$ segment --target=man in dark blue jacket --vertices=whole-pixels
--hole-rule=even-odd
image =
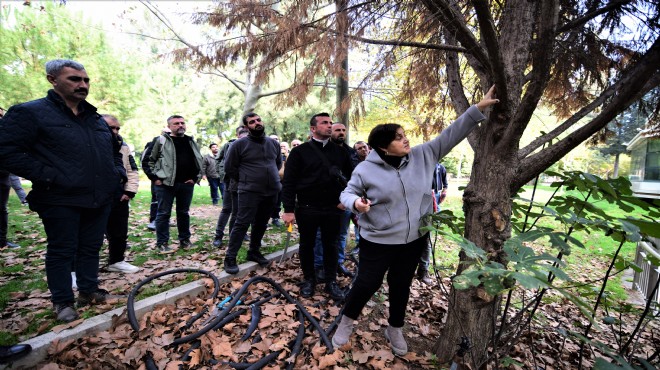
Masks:
[[[0,122],[0,167],[33,182],[33,187],[28,196],[29,208],[38,213],[42,220],[47,237],[46,269],[47,281],[55,311],[59,320],[70,322],[79,317],[74,305],[74,297],[70,272],[73,264],[76,274],[79,293],[77,301],[79,307],[105,301],[108,292],[98,288],[99,254],[114,192],[118,183],[126,178],[118,146],[105,122],[97,112],[95,107],[85,101],[89,91],[89,78],[83,66],[76,61],[59,59],[46,62],[47,79],[53,87],[44,98],[13,106]]]
[[[265,135],[263,123],[260,116],[255,113],[247,113],[242,120],[244,126],[248,129],[249,133],[247,137],[235,141],[229,148],[225,161],[225,172],[227,177],[237,182],[238,188],[238,200],[236,214],[236,220],[231,230],[228,247],[224,263],[224,268],[227,273],[234,274],[238,273],[239,269],[236,262],[236,257],[248,228],[252,223],[252,228],[247,260],[256,262],[263,266],[269,264],[260,251],[261,242],[281,188],[279,169],[282,164],[279,143]]]

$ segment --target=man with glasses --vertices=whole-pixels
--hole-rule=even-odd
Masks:
[[[129,209],[129,202],[136,195],[139,184],[138,168],[130,149],[119,134],[120,124],[117,118],[109,114],[103,114],[102,116],[113,134],[114,139],[121,145],[120,152],[122,156],[122,162],[127,175],[128,180],[123,184],[118,184],[111,207],[110,215],[108,219],[106,230],[106,236],[108,240],[108,263],[107,270],[112,272],[131,273],[138,272],[140,268],[129,263],[124,260],[124,255],[127,248]]]
[[[33,186],[28,198],[30,209],[38,213],[42,220],[47,237],[46,268],[47,281],[57,319],[67,322],[75,321],[79,316],[74,306],[71,270],[73,263],[76,274],[79,294],[77,301],[78,307],[104,302],[110,293],[98,287],[99,253],[102,244],[113,195],[118,184],[126,179],[118,144],[105,123],[94,107],[85,100],[89,94],[90,80],[83,65],[72,60],[57,59],[47,62],[45,67],[47,80],[53,87],[44,98],[13,106],[0,122],[0,168],[32,181]]]
[[[232,144],[225,159],[225,175],[238,183],[238,199],[236,213],[236,221],[231,229],[228,247],[223,267],[228,274],[235,274],[239,272],[236,260],[237,254],[248,228],[252,228],[247,260],[256,262],[262,266],[266,266],[268,261],[260,252],[261,242],[277,200],[277,195],[281,188],[279,170],[282,164],[279,143],[264,134],[264,128],[265,124],[257,113],[248,113],[242,119],[243,124],[249,132],[247,137],[239,139]]]
[[[192,246],[191,240],[189,208],[192,201],[194,190],[194,185],[201,180],[202,174],[203,159],[198,146],[191,136],[185,135],[186,129],[185,119],[179,115],[173,115],[167,118],[167,126],[171,131],[170,135],[162,135],[155,141],[149,158],[150,178],[154,183],[157,192],[158,208],[155,222],[157,239],[156,248],[159,252],[166,254],[174,251],[168,246],[170,237],[169,226],[173,203],[176,197],[176,211],[179,246],[184,249]]]

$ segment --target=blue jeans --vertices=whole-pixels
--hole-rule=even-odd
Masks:
[[[175,197],[176,199],[176,211],[178,234],[178,240],[188,240],[191,235],[189,227],[190,222],[189,211],[190,205],[192,201],[194,189],[194,184],[180,183],[175,183],[174,186],[156,185],[157,196],[158,200],[158,210],[155,222],[156,226],[157,244],[167,243],[170,237],[169,226],[172,208]]]
[[[345,250],[352,212],[349,210],[345,210],[340,216],[340,225],[337,248],[338,252],[338,264],[343,264],[345,260]],[[314,251],[314,265],[316,269],[323,268],[323,249],[320,229],[317,230]]]
[[[219,190],[221,182],[219,178],[207,178],[209,185],[211,198],[214,205],[218,204],[218,202],[220,198]]]
[[[236,219],[234,224],[231,228],[226,258],[236,258],[239,249],[250,225],[252,225],[251,238],[250,240],[249,251],[259,251],[261,245],[261,241],[265,232],[277,198],[277,194],[267,195],[241,191],[237,193],[238,197],[237,207],[232,211],[236,213]]]
[[[19,199],[20,199],[21,203],[25,203],[27,195],[25,191],[22,187],[22,185],[19,177],[15,175],[11,174],[10,173],[9,177],[11,184],[11,186],[14,190]]]
[[[71,272],[72,264],[75,260],[75,268],[78,290],[83,293],[94,293],[98,288],[99,252],[102,245],[110,209],[110,204],[99,208],[86,208],[38,204],[30,203],[30,208],[37,213],[42,220],[47,237],[46,270],[48,287],[51,293],[51,299],[54,304],[74,303],[74,294],[72,289]]]

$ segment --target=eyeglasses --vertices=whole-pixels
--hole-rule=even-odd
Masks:
[[[261,118],[255,118],[257,119],[250,120],[249,119],[248,124],[253,124],[257,122],[261,122],[262,121]]]
[[[90,82],[90,78],[85,78],[78,76],[71,76],[67,77],[67,79],[73,82],[78,82],[85,81],[83,82],[88,83]]]
[[[119,131],[120,129],[120,127],[116,126],[109,126],[110,129],[113,130]]]

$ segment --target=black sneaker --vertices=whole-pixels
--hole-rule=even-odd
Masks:
[[[280,220],[281,219],[275,218],[273,218],[271,223],[273,226],[280,227],[282,226],[282,224]]]
[[[270,261],[266,259],[260,252],[261,251],[249,251],[246,258],[248,261],[252,261],[257,263],[261,266],[263,267],[268,265]]]
[[[106,300],[110,295],[108,291],[103,289],[97,289],[95,292],[89,293],[80,292],[77,301],[77,307],[83,307],[88,305],[93,304],[105,303]]]
[[[174,253],[175,251],[169,247],[167,243],[161,243],[156,245],[156,249],[159,253],[163,254],[167,254]]]
[[[338,300],[336,301],[342,300],[345,298],[345,294],[341,288],[338,285],[336,281],[331,281],[333,282],[327,282],[325,286],[325,292],[329,294],[329,296],[334,300]]]
[[[302,284],[300,289],[300,293],[303,298],[309,298],[313,296],[315,288],[315,282],[312,280],[304,280]]]
[[[222,239],[220,238],[215,238],[212,244],[215,247],[219,248],[223,247]]]
[[[18,344],[10,346],[0,346],[0,364],[6,364],[11,363],[15,361],[28,355],[32,350],[31,345],[27,344]]]
[[[73,303],[62,303],[58,304],[54,304],[54,310],[57,316],[57,319],[68,323],[77,320],[79,316],[75,308]]]
[[[229,274],[237,274],[239,271],[235,258],[226,257],[224,261],[224,270]]]
[[[189,248],[193,246],[193,245],[189,239],[179,240],[179,244],[181,248]]]

